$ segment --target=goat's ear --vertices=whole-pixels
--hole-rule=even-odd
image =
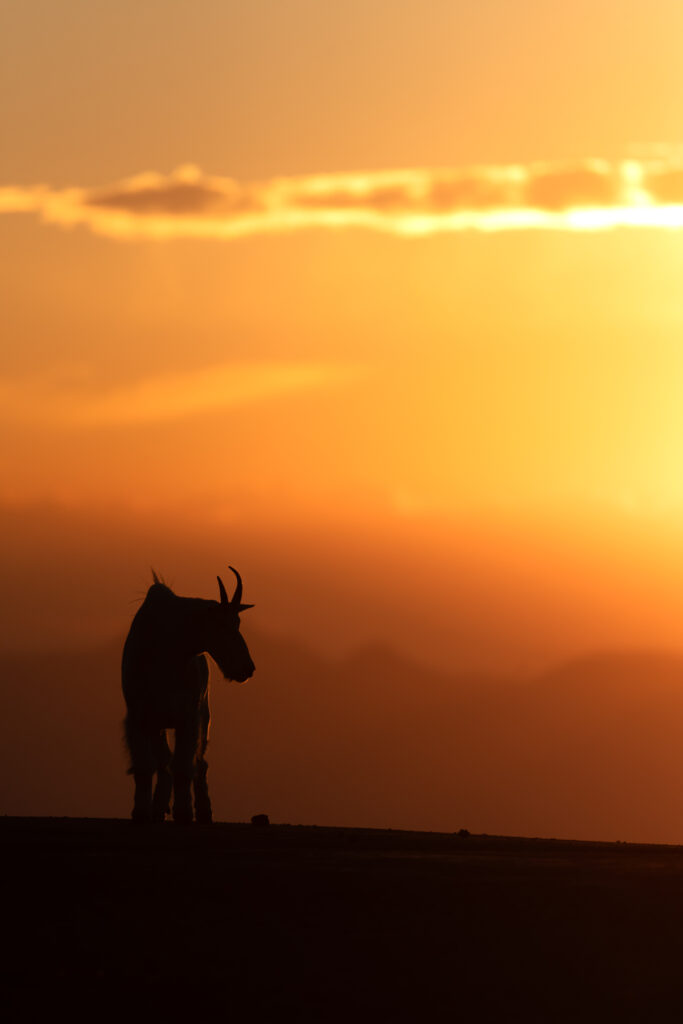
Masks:
[[[229,604],[226,590],[220,576],[217,576],[218,586],[219,584],[220,600],[220,604],[225,605]]]
[[[241,612],[249,609],[254,607],[254,605],[252,604],[240,604],[239,607],[239,612]]]

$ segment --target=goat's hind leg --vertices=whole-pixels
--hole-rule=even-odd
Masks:
[[[132,822],[137,823],[146,823],[152,821],[152,784],[156,765],[150,736],[127,716],[124,724],[126,741],[130,753],[131,763],[129,774],[133,774],[135,785],[134,805],[132,812]]]
[[[163,821],[166,814],[170,814],[170,804],[172,789],[172,777],[170,769],[171,757],[171,751],[167,741],[166,731],[162,730],[154,742],[154,746],[157,768],[157,780],[152,801],[152,820],[158,822]]]

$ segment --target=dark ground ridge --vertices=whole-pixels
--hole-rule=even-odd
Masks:
[[[417,1020],[475,1014],[480,1021],[680,1020],[683,1013],[683,846],[674,846],[293,825],[134,826],[124,819],[0,818],[6,933],[12,937],[3,992],[17,1019],[64,1005],[73,1013],[137,1005],[167,1016],[240,1012],[242,1020]]]

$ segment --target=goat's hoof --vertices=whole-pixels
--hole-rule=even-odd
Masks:
[[[192,813],[174,811],[173,816],[174,823],[177,825],[191,825],[193,822],[193,817]]]
[[[137,808],[133,810],[131,817],[132,823],[137,825],[142,824],[147,824],[152,822],[152,817],[151,812],[145,809],[139,809]]]

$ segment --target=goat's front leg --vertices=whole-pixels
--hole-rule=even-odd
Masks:
[[[200,707],[200,729],[198,753],[195,769],[194,783],[195,805],[195,813],[197,822],[207,824],[212,822],[212,809],[209,795],[207,775],[208,771],[208,764],[205,757],[208,741],[210,717],[208,698]]]
[[[176,729],[176,741],[172,764],[174,794],[173,813],[174,822],[182,824],[191,823],[193,819],[192,794],[191,789],[193,780],[195,776],[195,762],[198,742],[199,726],[198,718],[194,718]]]
[[[167,742],[166,731],[162,730],[155,739],[154,744],[157,766],[157,780],[152,801],[152,814],[153,820],[163,822],[166,814],[170,813],[170,802],[172,790],[172,778],[170,770],[171,756],[171,751]]]

